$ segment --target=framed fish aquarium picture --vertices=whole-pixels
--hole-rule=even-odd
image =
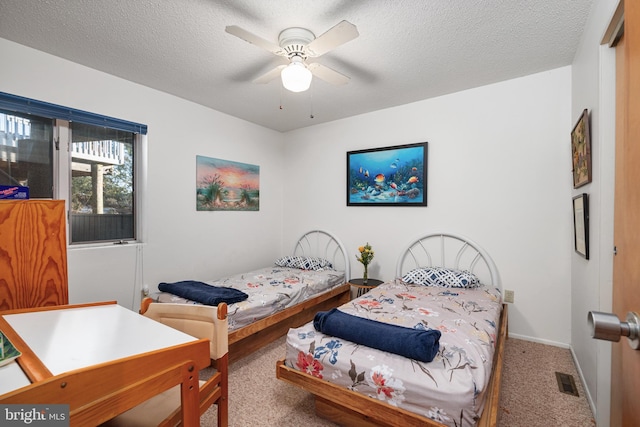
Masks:
[[[347,152],[347,206],[427,206],[427,142],[369,149]]]

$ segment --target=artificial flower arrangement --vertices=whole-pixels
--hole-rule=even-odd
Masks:
[[[356,259],[364,265],[363,281],[366,285],[368,278],[368,266],[371,261],[374,257],[374,252],[371,246],[368,242],[363,246],[358,247],[359,255],[356,255]]]

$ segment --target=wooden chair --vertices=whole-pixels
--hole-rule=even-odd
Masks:
[[[210,349],[211,365],[217,371],[206,381],[200,381],[199,396],[200,416],[213,404],[217,404],[218,427],[227,427],[228,423],[228,338],[227,305],[223,303],[216,307],[208,306],[193,306],[187,318],[181,310],[178,316],[176,308],[180,304],[152,303],[152,299],[146,298],[141,305],[141,314],[150,318],[200,339],[205,338],[210,341]],[[173,387],[109,421],[101,426],[106,427],[134,427],[159,426],[166,427],[179,425],[181,416],[180,405],[180,387]]]

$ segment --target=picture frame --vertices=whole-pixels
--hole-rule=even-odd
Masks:
[[[196,211],[259,211],[260,203],[260,166],[215,158],[196,155]]]
[[[346,193],[347,206],[427,206],[427,176],[428,142],[373,148],[347,152],[346,157],[347,174]]]
[[[587,193],[583,193],[573,198],[574,237],[574,248],[577,253],[588,260],[589,258],[589,220],[588,197]]]
[[[574,188],[578,188],[591,182],[592,178],[591,147],[590,135],[589,114],[587,109],[584,109],[573,129],[571,133],[572,167],[573,184]]]

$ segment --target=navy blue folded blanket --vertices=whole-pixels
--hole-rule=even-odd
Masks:
[[[168,283],[162,282],[157,286],[160,291],[166,292],[204,304],[215,306],[223,302],[230,304],[243,301],[249,298],[247,294],[239,290],[233,288],[212,286],[202,282],[189,280],[172,283]]]
[[[419,330],[363,318],[345,313],[335,308],[329,311],[319,312],[314,317],[314,326],[317,331],[359,344],[400,355],[413,359],[425,362],[431,362],[439,350],[439,340],[441,333],[437,330]]]

